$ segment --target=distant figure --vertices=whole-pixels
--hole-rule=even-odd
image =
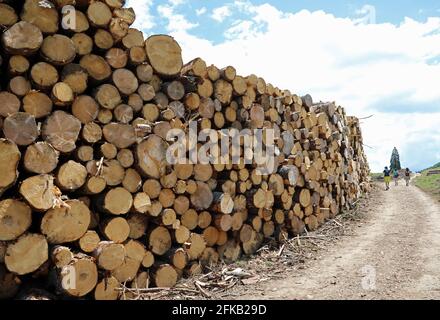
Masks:
[[[395,184],[395,186],[398,186],[399,172],[396,168],[395,170],[394,168],[393,177]]]
[[[409,168],[406,168],[405,172],[405,176],[406,186],[408,187],[410,183],[411,172],[410,172]]]
[[[389,169],[387,168],[389,167],[385,167],[384,172],[383,170],[384,176],[384,180],[386,188],[386,191],[390,189],[391,175],[390,175],[391,173]]]

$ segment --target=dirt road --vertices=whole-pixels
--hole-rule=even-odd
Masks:
[[[392,186],[392,190],[380,192],[372,199],[366,222],[356,230],[353,236],[345,238],[323,253],[319,259],[308,262],[301,268],[290,272],[281,279],[262,283],[237,298],[244,299],[440,299],[440,204],[414,186],[405,187],[402,182],[399,187]]]

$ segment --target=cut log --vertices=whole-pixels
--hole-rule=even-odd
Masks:
[[[190,237],[185,244],[184,248],[188,255],[189,260],[195,260],[199,258],[203,252],[206,247],[206,243],[205,240],[202,235],[200,235],[196,233],[191,233]]]
[[[225,193],[215,192],[213,195],[213,201],[212,210],[215,212],[227,214],[233,213],[232,212],[234,208],[234,201],[232,197],[229,194]]]
[[[153,69],[150,64],[145,63],[138,65],[136,68],[136,74],[138,79],[142,82],[148,82],[152,80],[153,74]]]
[[[67,265],[73,260],[74,256],[72,252],[69,247],[61,246],[57,246],[53,247],[50,254],[52,263],[58,268],[62,268]]]
[[[198,227],[200,227],[201,229],[205,229],[211,224],[212,218],[211,214],[207,211],[202,211],[198,216],[198,223],[197,221]]]
[[[172,82],[164,84],[164,88],[166,93],[171,100],[176,100],[174,101],[180,100],[184,97],[185,93],[185,89],[183,84],[179,81],[172,81]]]
[[[216,99],[217,99],[224,105],[230,104],[232,96],[233,90],[233,89],[232,85],[228,82],[224,80],[221,79],[215,82],[215,92],[214,94]]]
[[[60,188],[62,190],[71,192],[80,188],[85,184],[87,175],[87,171],[85,167],[79,163],[71,160],[66,163],[60,166],[56,176],[56,183]]]
[[[199,58],[196,58],[188,63],[182,68],[181,73],[183,75],[187,75],[199,77],[206,77],[207,73],[207,67],[206,63],[203,59]]]
[[[235,68],[231,66],[227,66],[227,67],[222,69],[220,72],[222,78],[230,82],[231,82],[235,79],[236,75],[236,70]]]
[[[115,243],[122,243],[128,238],[130,231],[130,227],[128,223],[125,218],[119,217],[111,218],[103,222],[101,225],[102,234],[109,240]]]
[[[129,147],[136,142],[136,135],[135,130],[132,125],[115,123],[111,123],[103,127],[103,133],[105,140],[111,143],[120,149],[124,149]]]
[[[22,76],[17,76],[13,78],[9,81],[8,90],[19,97],[22,97],[29,93],[31,89],[31,85],[30,81],[26,78]]]
[[[74,150],[76,146],[75,143],[78,137],[81,128],[81,124],[79,120],[73,116],[63,111],[56,111],[50,115],[43,126],[42,135],[43,139],[47,142],[51,144],[54,148],[62,153],[68,153]]]
[[[221,245],[218,249],[220,257],[226,262],[229,263],[235,262],[240,257],[241,253],[241,248],[239,243],[232,239],[227,241],[224,245]]]
[[[111,271],[122,265],[125,259],[125,248],[123,244],[116,244],[111,242],[105,241],[101,241],[98,246],[93,253],[93,256],[97,259],[97,263],[99,267],[107,271]]]
[[[137,273],[138,273],[141,263],[138,261],[129,257],[126,257],[123,263],[118,267],[114,269],[111,273],[119,282],[124,283],[130,281],[131,281],[135,278]]]
[[[121,166],[117,160],[108,160],[103,163],[102,170],[100,176],[104,178],[108,186],[117,186],[121,184],[125,175],[125,171],[123,167]]]
[[[119,18],[112,18],[109,25],[109,30],[114,40],[118,42],[122,40],[128,33],[129,29],[129,25],[126,22]]]
[[[20,193],[32,208],[36,211],[43,212],[48,210],[54,206],[56,199],[56,195],[61,192],[54,186],[53,182],[54,178],[51,176],[46,174],[42,174],[25,179],[22,183],[19,190]]]
[[[2,34],[2,38],[1,38],[3,46],[7,53],[12,54],[24,55],[25,56],[33,54],[39,50],[43,42],[43,38],[42,33],[38,27],[28,22],[24,21],[21,21],[15,24]]]
[[[91,122],[84,125],[81,133],[82,139],[83,139],[88,143],[92,144],[98,142],[102,137],[102,132],[101,127],[97,124],[93,122]]]
[[[218,239],[219,233],[218,229],[212,226],[210,226],[203,230],[203,234],[202,235],[205,241],[207,246],[211,247],[215,245],[216,244]]]
[[[83,69],[80,65],[76,64],[67,64],[63,69],[61,75],[61,80],[69,86],[76,95],[84,93],[87,89],[88,85],[88,75],[85,69]]]
[[[164,174],[166,165],[166,153],[168,145],[163,139],[156,135],[150,135],[147,139],[138,144],[136,148],[136,156],[138,163],[139,167],[141,171],[145,176],[153,178],[158,179]]]
[[[98,82],[103,81],[110,77],[111,73],[111,69],[109,64],[107,63],[105,59],[99,56],[93,54],[89,54],[82,57],[80,61],[80,65],[86,70],[91,78],[92,79]]]
[[[20,110],[21,103],[17,96],[13,94],[6,91],[2,91],[4,92],[0,92],[0,116],[4,117],[8,117],[8,116],[16,113]]]
[[[63,66],[70,63],[75,59],[76,55],[76,50],[72,40],[64,35],[56,34],[55,35],[46,37],[43,42],[40,51],[43,58],[48,62],[54,65],[59,66]]]
[[[0,139],[0,172],[3,172],[0,176],[0,196],[9,188],[15,183],[17,178],[19,174],[17,170],[18,166],[21,156],[21,154],[17,146],[13,141],[5,139]]]
[[[87,10],[87,16],[92,25],[96,27],[106,28],[109,24],[112,18],[112,13],[110,9],[105,3],[101,2],[94,2],[89,5],[89,6]]]
[[[56,84],[59,78],[59,75],[57,69],[51,65],[45,62],[40,62],[36,64],[31,68],[31,78],[34,85],[38,88],[44,90],[48,90],[52,88],[52,86]]]
[[[207,73],[210,80],[214,82],[218,80],[219,79],[221,75],[220,76],[220,71],[216,66],[212,65],[207,67]]]
[[[136,46],[129,49],[129,57],[130,65],[135,66],[139,65],[145,62],[147,58],[146,55],[146,53],[144,47],[136,47]]]
[[[0,241],[8,241],[17,239],[20,236],[30,227],[32,220],[30,207],[24,203],[20,201],[11,199],[7,199],[0,202]]]
[[[207,79],[203,79],[197,86],[197,94],[202,98],[210,98],[212,95],[214,91],[214,87],[211,81]]]
[[[97,232],[92,230],[89,230],[80,238],[78,242],[79,246],[83,252],[90,253],[92,253],[98,246],[100,241],[101,241],[99,236]]]
[[[128,32],[127,30],[127,35],[122,38],[121,42],[123,46],[127,49],[129,49],[133,47],[137,47],[145,45],[144,44],[144,39],[143,34],[142,32],[138,30],[133,28],[129,28]]]
[[[90,223],[91,216],[89,208],[83,203],[77,200],[67,200],[64,207],[50,209],[44,216],[41,223],[41,231],[46,237],[51,244],[61,244],[75,241],[81,238],[87,230]]]
[[[136,77],[130,70],[121,68],[114,71],[112,77],[113,82],[118,89],[123,95],[127,95],[127,96],[133,93],[137,90],[139,85],[138,81]]]
[[[13,8],[10,6],[6,4],[0,3],[0,25],[7,27],[9,27],[13,25],[18,21],[18,17]]]
[[[59,16],[58,12],[53,4],[51,3],[45,6],[41,5],[41,1],[37,0],[26,0],[21,13],[21,20],[31,23],[37,27],[44,33],[51,34],[58,32]]]
[[[105,211],[111,214],[115,215],[119,215],[128,213],[131,208],[133,203],[133,199],[131,193],[124,188],[119,187],[110,190],[107,192],[103,200],[103,204],[102,206]]]
[[[133,108],[130,106],[125,104],[121,104],[115,108],[113,113],[115,118],[119,123],[126,124],[130,123],[133,119]]]
[[[30,63],[28,59],[26,57],[19,55],[15,55],[10,57],[8,64],[8,71],[11,76],[13,76],[22,75],[28,71],[30,67]]]
[[[150,251],[146,251],[145,256],[143,258],[142,262],[142,266],[146,268],[150,268],[154,264],[155,260],[154,256]]]
[[[132,151],[128,149],[122,149],[118,151],[117,158],[122,167],[127,168],[131,167],[134,163],[134,157]]]
[[[99,29],[95,32],[94,37],[94,42],[98,50],[107,50],[113,47],[114,43],[114,40],[112,34],[108,31],[103,29]]]
[[[108,50],[105,56],[106,60],[110,66],[116,69],[120,68],[124,68],[127,64],[128,60],[128,57],[127,52],[119,48],[110,48],[112,49]]]
[[[174,248],[167,252],[166,257],[172,264],[175,268],[182,270],[187,266],[188,262],[188,256],[186,252],[183,248]]]
[[[125,176],[122,182],[123,187],[132,193],[136,193],[142,186],[142,180],[139,174],[136,170],[130,168],[125,171]],[[149,199],[150,198],[146,199],[149,200]],[[142,202],[143,201],[139,202],[142,203]],[[146,194],[145,195],[148,197]]]
[[[213,196],[212,192],[210,188],[207,183],[201,182],[197,182],[197,188],[195,193],[191,194],[191,202],[196,209],[201,210],[208,209],[211,205],[213,200]]]
[[[197,211],[193,209],[189,209],[183,213],[180,219],[181,223],[181,225],[186,227],[189,230],[193,230],[197,227],[198,223],[198,215]]]
[[[155,266],[152,274],[152,278],[156,286],[160,288],[168,288],[173,287],[177,283],[178,275],[176,271],[171,265],[167,264],[161,264]]]
[[[111,276],[103,279],[99,282],[98,283],[95,288],[94,295],[95,300],[110,301],[117,300],[120,294],[119,290],[118,290],[120,287],[120,283],[115,277]]]
[[[120,94],[118,90],[115,86],[108,84],[104,84],[97,88],[95,92],[95,98],[97,102],[98,102],[100,106],[106,109],[112,110],[114,109],[122,102]]]
[[[21,236],[14,242],[10,244],[7,248],[5,259],[5,264],[8,270],[18,275],[25,275],[34,272],[48,260],[48,244],[45,237],[43,235],[27,233]]]
[[[98,272],[97,267],[92,257],[82,254],[77,254],[68,265],[60,269],[58,273],[58,287],[63,294],[73,297],[83,297],[92,291],[95,287],[98,281]]]
[[[181,49],[179,45],[172,37],[164,35],[155,35],[150,37],[146,40],[145,45],[148,61],[155,71],[155,72],[164,77],[172,77],[177,76],[180,72],[182,68],[183,64],[182,58]]]
[[[130,214],[128,218],[127,217],[127,221],[130,227],[130,231],[129,238],[134,239],[138,239],[144,236],[148,227],[148,218],[145,214],[141,214],[133,213],[135,214]]]
[[[72,89],[71,89],[69,85],[63,82],[57,82],[53,87],[51,92],[51,96],[53,103],[57,106],[62,107],[66,107],[71,105],[74,99],[74,93]]]
[[[49,115],[52,111],[53,103],[51,99],[45,94],[41,92],[37,91],[30,91],[23,99],[23,108],[26,113],[33,115],[36,119],[43,118]]]
[[[163,255],[171,248],[172,240],[171,242],[171,237],[169,231],[164,227],[159,226],[152,230],[153,231],[149,234],[148,241],[148,247],[150,251],[157,255]]]
[[[4,120],[3,125],[3,132],[6,138],[14,142],[20,146],[26,146],[34,142],[37,138],[39,134],[38,128],[35,119],[35,117],[27,113],[22,112],[18,112],[14,114],[9,116]]]
[[[76,53],[77,55],[82,57],[91,53],[93,49],[93,40],[91,37],[84,33],[76,33],[72,36],[71,40],[72,40],[75,47]]]
[[[86,124],[95,120],[98,115],[99,107],[95,100],[91,97],[86,95],[82,95],[77,97],[74,101],[72,105],[72,113],[77,119],[81,121],[81,123]]]

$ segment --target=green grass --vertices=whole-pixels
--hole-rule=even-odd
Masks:
[[[432,175],[428,176],[427,174],[428,170],[424,170],[422,174],[414,179],[414,184],[421,189],[427,192],[432,194],[438,198],[440,199],[440,174]]]
[[[378,180],[382,180],[383,178],[383,173],[370,173],[370,176],[373,181]]]

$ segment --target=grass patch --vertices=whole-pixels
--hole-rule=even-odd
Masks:
[[[370,173],[370,176],[373,181],[379,181],[383,180],[383,173]]]
[[[422,174],[414,179],[414,184],[422,190],[432,194],[435,196],[440,199],[440,174],[432,175],[427,176],[427,171],[423,171]]]

